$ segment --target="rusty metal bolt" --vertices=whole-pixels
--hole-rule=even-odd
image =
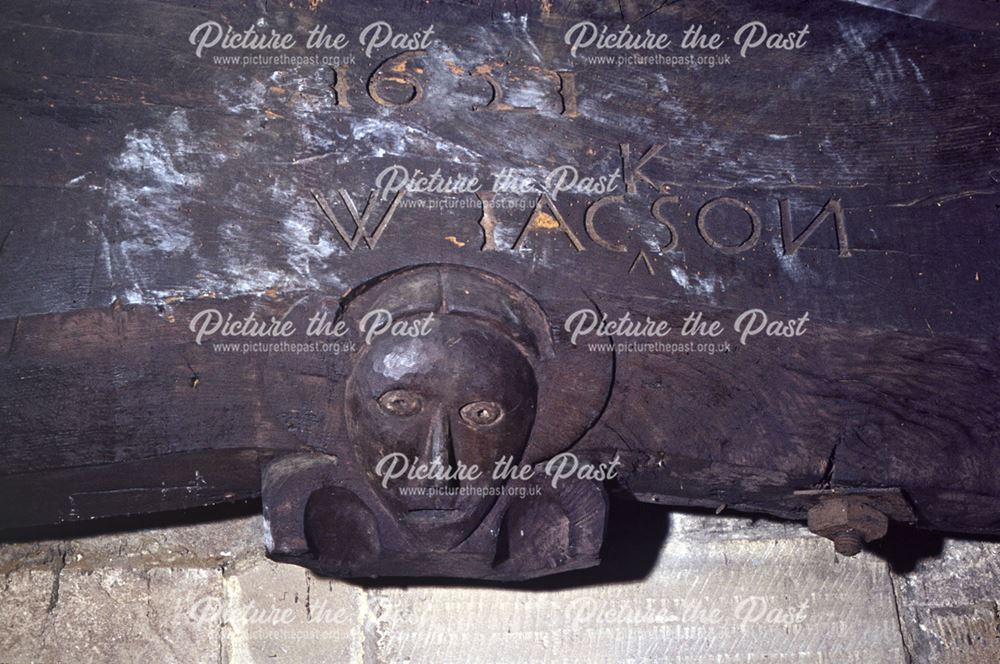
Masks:
[[[836,552],[841,555],[849,557],[856,555],[862,550],[863,544],[863,540],[861,534],[854,530],[850,529],[837,533],[833,538],[834,547]]]
[[[860,552],[864,542],[871,542],[884,536],[887,532],[889,519],[886,515],[874,507],[862,496],[836,496],[827,498],[808,511],[808,527],[813,533],[833,540],[836,553],[846,556],[853,556]]]

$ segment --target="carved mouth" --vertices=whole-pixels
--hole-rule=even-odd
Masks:
[[[406,514],[407,519],[418,523],[427,524],[446,523],[460,520],[463,516],[463,511],[458,509],[411,509]]]

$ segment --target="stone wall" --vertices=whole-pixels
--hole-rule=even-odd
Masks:
[[[871,551],[849,559],[835,555],[830,544],[795,524],[644,510],[626,524],[633,534],[617,533],[609,571],[582,572],[510,588],[455,583],[359,584],[319,578],[300,568],[269,562],[261,553],[259,516],[54,541],[6,544],[0,550],[0,663],[74,664],[89,662],[279,663],[486,662],[669,662],[673,663],[766,662],[866,664],[914,662],[995,664],[1000,661],[1000,544],[945,539],[939,556],[918,559],[906,573]],[[936,551],[933,537],[914,545],[903,538],[902,555]],[[636,549],[656,536],[667,534],[658,555]]]

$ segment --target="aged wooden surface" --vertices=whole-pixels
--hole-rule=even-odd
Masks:
[[[149,2],[8,3],[0,23],[0,141],[5,159],[0,179],[0,335],[6,349],[0,364],[0,525],[9,528],[213,504],[260,494],[261,464],[289,453],[331,454],[349,445],[336,396],[346,374],[339,361],[303,354],[223,353],[195,342],[187,323],[203,309],[280,316],[302,299],[335,312],[342,298],[382,276],[413,265],[460,265],[499,276],[524,290],[544,313],[556,341],[565,341],[564,319],[579,308],[678,322],[693,311],[730,325],[743,310],[759,307],[776,320],[809,316],[809,333],[796,339],[756,338],[725,353],[614,352],[613,382],[561,380],[545,396],[568,405],[595,398],[603,406],[574,450],[596,462],[621,454],[623,470],[613,488],[652,502],[720,506],[804,519],[805,506],[794,490],[831,487],[901,487],[922,526],[976,533],[1000,533],[1000,442],[997,431],[1000,180],[1000,11],[990,3],[860,3],[746,2],[471,4],[319,3],[318,7],[226,2],[195,7]],[[592,47],[573,55],[563,36],[582,19],[619,31],[627,19],[634,30],[679,33],[697,23],[728,36],[729,64],[696,67],[608,64]],[[197,57],[190,33],[205,21],[305,35],[318,24],[350,36],[342,67],[225,63],[216,47]],[[490,181],[506,172],[536,181],[567,163],[591,177],[616,175],[613,201],[595,193],[427,195],[368,197],[380,172],[392,166]],[[730,36],[750,20],[787,33],[810,27],[803,49],[741,52]],[[435,26],[428,48],[359,48],[356,35],[379,19],[410,35]]]

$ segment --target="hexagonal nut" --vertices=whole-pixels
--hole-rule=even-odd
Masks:
[[[862,499],[846,496],[829,498],[810,509],[808,513],[808,526],[811,531],[826,538],[833,539],[839,534],[849,531],[857,532],[866,543],[882,538],[887,533],[889,520],[887,516]]]

